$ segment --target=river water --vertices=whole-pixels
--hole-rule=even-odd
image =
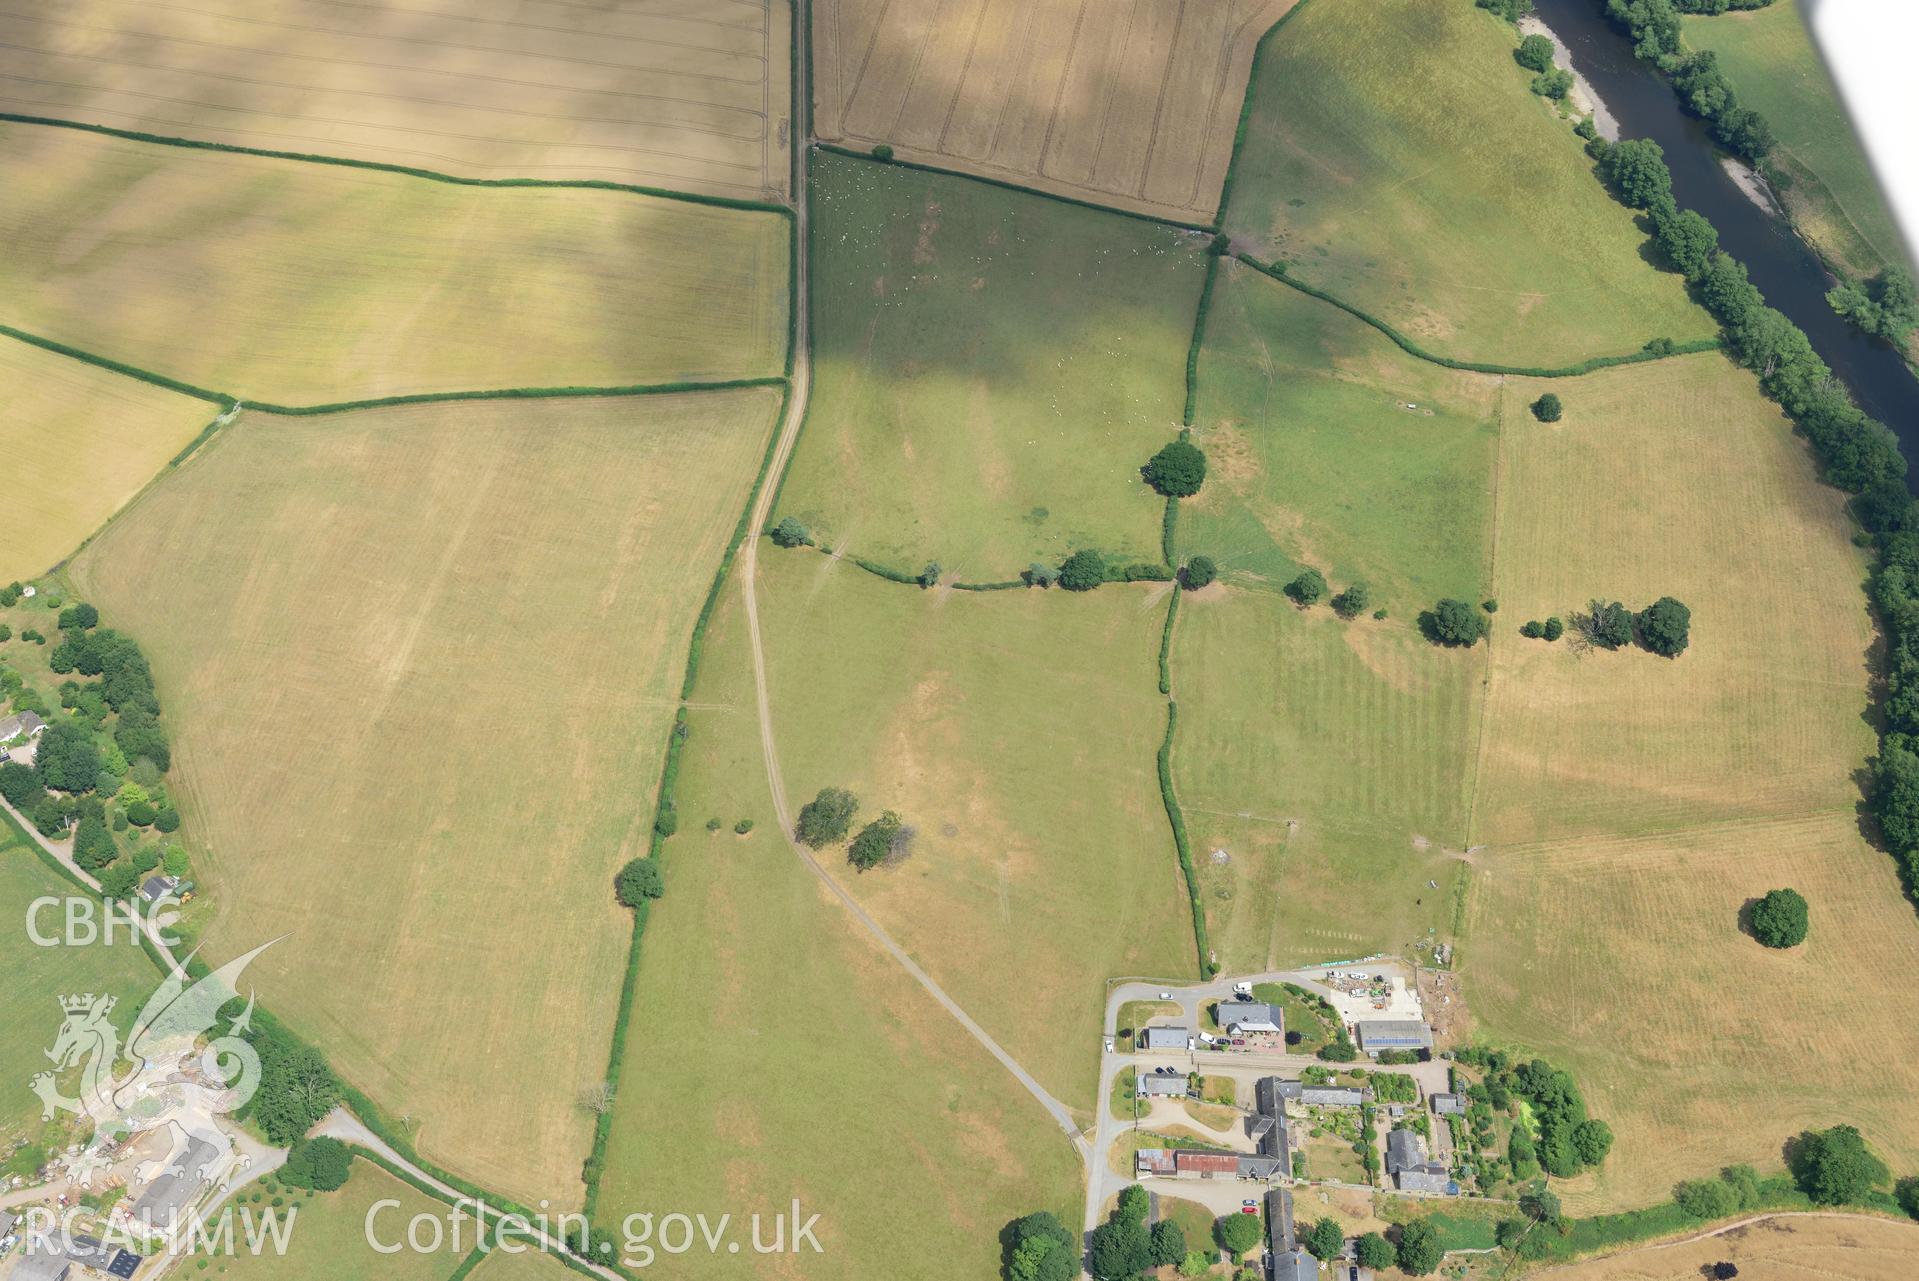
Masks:
[[[1607,21],[1597,0],[1534,0],[1537,15],[1568,48],[1575,67],[1618,120],[1623,138],[1653,138],[1664,150],[1678,204],[1705,215],[1719,231],[1721,247],[1744,263],[1769,304],[1786,315],[1807,334],[1817,352],[1849,387],[1858,405],[1894,430],[1908,459],[1919,469],[1919,381],[1892,347],[1865,336],[1833,312],[1823,296],[1834,283],[1817,258],[1782,218],[1752,200],[1725,169],[1703,122],[1683,112],[1669,83],[1652,66],[1634,57],[1630,41]]]

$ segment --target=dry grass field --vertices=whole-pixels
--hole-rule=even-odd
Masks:
[[[763,449],[780,393],[759,389],[677,396],[415,406],[314,419],[242,418],[107,529],[72,567],[78,589],[147,647],[175,737],[174,785],[220,911],[206,931],[210,951],[226,955],[286,932],[290,936],[255,963],[264,1000],[412,1131],[427,1157],[515,1198],[575,1204],[592,1122],[578,1097],[603,1071],[630,930],[609,889],[612,872],[646,843],[657,773],[693,620]]]
[[[1104,982],[1114,975],[1182,976],[1197,968],[1184,890],[1155,777],[1154,753],[1166,723],[1154,676],[1163,588],[1108,586],[1086,595],[1038,590],[987,593],[921,592],[802,550],[763,558],[762,611],[777,741],[795,805],[827,785],[847,786],[862,799],[861,823],[892,808],[920,831],[914,854],[901,866],[856,875],[838,850],[821,855],[847,886],[949,993],[1056,1096],[1090,1115],[1093,1110]]]
[[[743,611],[735,583],[711,627],[678,790],[682,827],[665,847],[666,895],[650,916],[599,1207],[609,1226],[634,1213],[733,1213],[735,1238],[750,1241],[749,1215],[779,1215],[798,1197],[806,1214],[818,1213],[821,1252],[767,1258],[751,1252],[660,1256],[652,1270],[685,1277],[890,1278],[912,1281],[993,1274],[998,1264],[997,1232],[1009,1219],[1045,1206],[1071,1219],[1080,1187],[1078,1159],[1049,1116],[866,934],[788,847],[773,816],[762,761]],[[931,844],[914,860],[955,857],[944,844]],[[1074,1045],[1085,1064],[1094,1060],[1097,1042]],[[745,838],[731,830],[744,817],[757,825]],[[900,1248],[901,1223],[911,1223],[911,1248]],[[709,816],[722,819],[719,833],[704,830]],[[784,709],[791,687],[774,683]]]
[[[0,264],[0,319],[50,338],[244,399],[304,405],[412,393],[525,386],[615,385],[779,374],[785,355],[789,228],[782,217],[603,190],[476,189],[348,168],[144,144],[57,128],[0,124],[0,151],[11,177],[0,192],[0,233],[11,249]]]
[[[0,583],[31,578],[48,571],[141,489],[218,413],[218,406],[153,387],[6,338],[0,338],[0,454],[7,466],[6,535],[0,542]]]
[[[1499,845],[1588,834],[1618,835],[1729,820],[1851,809],[1860,797],[1852,776],[1875,746],[1865,715],[1871,625],[1859,587],[1865,566],[1839,493],[1818,483],[1804,446],[1746,373],[1710,353],[1553,382],[1567,409],[1558,424],[1538,424],[1525,408],[1548,384],[1512,379],[1504,388],[1494,593],[1500,601],[1474,839]],[[1611,653],[1521,638],[1515,630],[1528,619],[1570,615],[1596,597],[1639,608],[1670,593],[1692,610],[1692,645],[1675,661],[1632,648]]]
[[[461,1249],[453,1249],[447,1220],[451,1209],[364,1160],[354,1161],[348,1183],[338,1191],[310,1196],[294,1192],[289,1206],[274,1211],[265,1200],[240,1207],[247,1215],[284,1214],[296,1206],[284,1254],[250,1254],[243,1246],[233,1255],[214,1256],[175,1268],[182,1275],[209,1279],[232,1278],[236,1281],[445,1281],[471,1246],[474,1225],[468,1220]],[[415,1216],[430,1216],[447,1234],[438,1250],[403,1248],[394,1253],[377,1252],[368,1240],[370,1214],[372,1232],[382,1246],[405,1243],[408,1225]],[[417,1238],[423,1247],[434,1244],[430,1227],[423,1225]],[[236,1210],[235,1235],[241,1240],[244,1222]],[[396,1202],[377,1209],[376,1201]]]
[[[1852,1216],[1778,1215],[1704,1240],[1638,1249],[1534,1274],[1550,1281],[1698,1281],[1718,1261],[1733,1261],[1743,1281],[1907,1281],[1913,1274],[1915,1257],[1919,1257],[1919,1226],[1892,1220]]]
[[[490,1252],[486,1260],[470,1274],[474,1281],[569,1281],[576,1273],[550,1254],[530,1248],[518,1253],[496,1248]]]
[[[1181,720],[1174,758],[1175,781],[1193,845],[1214,946],[1228,972],[1399,951],[1436,928],[1444,938],[1450,924],[1452,885],[1465,838],[1473,743],[1485,670],[1484,651],[1445,651],[1429,645],[1407,620],[1341,622],[1324,605],[1305,613],[1275,593],[1210,589],[1182,600],[1172,667]]]
[[[1662,1200],[1673,1182],[1738,1160],[1778,1169],[1781,1142],[1804,1126],[1854,1122],[1903,1170],[1919,1158],[1919,998],[1905,978],[1919,959],[1919,927],[1887,860],[1859,837],[1855,773],[1875,745],[1866,715],[1870,629],[1857,584],[1864,569],[1838,494],[1817,484],[1803,445],[1744,373],[1713,353],[1558,382],[1565,418],[1541,425],[1523,411],[1541,386],[1513,379],[1505,389],[1496,545],[1498,617],[1478,774],[1474,861],[1462,950],[1467,998],[1484,1035],[1541,1052],[1571,1068],[1619,1143],[1597,1177],[1568,1185],[1568,1204],[1583,1211]],[[1593,595],[1641,606],[1667,592],[1692,608],[1692,646],[1675,661],[1633,649],[1606,654],[1514,635],[1523,620],[1580,608]],[[1738,931],[1745,901],[1789,884],[1812,902],[1812,938],[1798,950],[1770,953]]]
[[[1256,43],[1296,0],[1121,0],[1113,5],[1086,0],[959,0],[819,0],[813,7],[815,130],[824,139],[857,146],[892,145],[899,156],[1176,220],[1209,223],[1216,212]]]
[[[215,0],[195,6],[138,4],[130,0],[75,0],[0,14],[0,109],[265,149],[328,154],[484,177],[608,180],[752,199],[785,197],[789,188],[790,13],[785,0],[623,0],[602,4],[531,0],[478,13],[454,1],[343,3],[339,0]]]
[[[1579,141],[1535,94],[1512,58],[1513,27],[1471,4],[1429,0],[1310,0],[1268,43],[1252,80],[1247,133],[1226,218],[1227,230],[1261,257],[1286,259],[1298,277],[1342,296],[1446,356],[1514,366],[1555,366],[1635,350],[1657,336],[1687,341],[1714,333],[1707,314],[1689,302],[1679,277],[1648,269],[1633,216],[1597,183]]]

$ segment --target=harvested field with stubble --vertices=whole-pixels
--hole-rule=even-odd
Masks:
[[[1083,0],[1040,0],[1020,6],[1003,0],[886,0],[821,0],[813,6],[815,130],[823,139],[861,147],[888,144],[902,157],[1179,221],[1211,223],[1218,206],[1255,45],[1296,0],[1189,0],[1175,5],[1142,0],[1106,6]]]
[[[967,582],[1012,580],[1035,560],[1056,564],[1073,550],[1090,545],[1121,561],[1159,560],[1163,500],[1140,480],[1139,467],[1178,432],[1184,397],[1184,366],[1205,269],[1202,237],[971,181],[817,152],[812,173],[814,384],[806,421],[781,498],[778,515],[798,517],[819,541],[917,574],[930,559]]]
[[[1559,367],[1597,356],[1630,353],[1657,336],[1683,341],[1712,335],[1711,319],[1689,302],[1680,277],[1648,269],[1634,217],[1595,181],[1579,140],[1528,87],[1529,76],[1513,62],[1513,27],[1468,3],[1427,0],[1307,0],[1265,46],[1252,77],[1247,131],[1225,220],[1227,230],[1264,260],[1284,259],[1299,278],[1343,297],[1447,357],[1513,366]]]
[[[219,412],[218,406],[144,384],[0,336],[0,455],[8,465],[7,528],[0,545],[0,583],[33,578],[54,567],[161,471]]]
[[[1919,1257],[1919,1227],[1907,1222],[1854,1215],[1791,1214],[1774,1216],[1697,1241],[1636,1249],[1534,1274],[1549,1281],[1698,1281],[1719,1261],[1733,1262],[1742,1281],[1909,1281],[1915,1257]]]
[[[1859,587],[1867,567],[1840,494],[1818,482],[1804,445],[1751,379],[1715,352],[1551,382],[1511,379],[1504,388],[1494,592],[1499,601],[1474,840],[1497,845],[1591,834],[1620,835],[1736,819],[1852,810],[1861,797],[1853,774],[1875,747],[1865,716],[1872,626]],[[1595,597],[1640,609],[1662,595],[1674,595],[1692,610],[1691,646],[1671,661],[1634,647],[1614,652],[1581,649],[1572,633],[1554,645],[1515,634],[1524,621],[1583,611]],[[1563,397],[1565,417],[1555,425],[1535,422],[1526,405],[1548,388]]]
[[[911,1281],[990,1276],[999,1264],[999,1228],[1015,1217],[1048,1207],[1070,1222],[1079,1187],[1079,1161],[1050,1116],[871,938],[795,855],[777,826],[766,785],[741,593],[733,583],[710,629],[678,785],[681,830],[664,847],[666,893],[649,918],[599,1204],[600,1221],[615,1228],[628,1214],[705,1213],[713,1223],[729,1212],[740,1253],[695,1251],[669,1260],[675,1277],[895,1278]],[[752,1253],[749,1215],[759,1214],[765,1243],[795,1197],[818,1221],[821,1250],[771,1257]],[[944,845],[927,845],[913,860],[953,858]],[[901,1250],[895,1231],[911,1222],[913,1248]],[[742,817],[756,824],[744,838],[732,830]],[[1074,1047],[1091,1064],[1098,1042]],[[870,877],[912,875],[912,864]],[[791,687],[772,686],[784,709]]]
[[[463,187],[402,175],[137,142],[53,127],[0,123],[0,152],[11,176],[0,192],[0,233],[11,249],[0,264],[0,321],[88,351],[245,400],[302,405],[406,394],[520,387],[607,386],[778,375],[785,359],[790,228],[785,217],[612,191]]]
[[[1184,886],[1156,780],[1154,753],[1165,728],[1165,705],[1154,684],[1164,588],[1112,585],[1086,595],[1035,589],[991,593],[931,592],[894,584],[808,551],[763,555],[761,601],[776,739],[795,806],[828,785],[849,787],[861,800],[859,825],[892,808],[919,830],[913,854],[903,865],[857,874],[838,848],[820,854],[833,873],[960,1004],[1052,1093],[1092,1119],[1104,982],[1112,975],[1191,976],[1197,966]]]
[[[606,180],[750,199],[783,199],[790,188],[791,15],[785,0],[619,0],[611,5],[529,0],[483,14],[450,0],[411,4],[330,0],[212,0],[194,7],[137,4],[130,0],[71,0],[58,6],[0,14],[0,110],[264,149],[328,154],[475,176]]]
[[[781,395],[772,388],[670,396],[443,404],[301,419],[245,415],[101,534],[71,568],[78,589],[147,647],[175,737],[174,786],[218,910],[206,932],[209,954],[228,955],[285,932],[291,936],[255,963],[263,1000],[393,1116],[406,1118],[425,1157],[519,1200],[576,1205],[592,1123],[579,1095],[603,1073],[631,926],[610,892],[612,872],[647,843],[655,786],[693,621],[762,454]]]

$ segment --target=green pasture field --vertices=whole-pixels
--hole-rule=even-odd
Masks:
[[[1743,103],[1763,113],[1778,139],[1770,161],[1785,170],[1792,180],[1781,194],[1795,223],[1828,259],[1855,275],[1871,275],[1889,264],[1907,261],[1898,230],[1830,76],[1806,28],[1804,12],[1797,0],[1777,0],[1765,9],[1686,18],[1684,31],[1689,46],[1713,51]]]
[[[1158,560],[1162,500],[1141,481],[1137,470],[1179,430],[1184,394],[1184,367],[1205,266],[1205,237],[963,179],[817,152],[812,161],[814,380],[807,421],[778,510],[802,520],[821,543],[917,572],[931,559],[967,581],[1011,580],[1035,560],[1054,563],[1078,547],[1094,546],[1127,560]]]
[[[215,405],[154,387],[5,338],[0,338],[0,456],[7,463],[7,530],[0,542],[0,583],[34,578],[55,566],[157,474],[218,412]]]
[[[1551,382],[1566,407],[1559,423],[1539,424],[1525,409],[1549,384],[1514,378],[1504,388],[1495,579],[1501,610],[1496,619],[1473,843],[1502,844],[1588,834],[1621,834],[1819,811],[1851,811],[1860,798],[1854,775],[1876,744],[1866,715],[1873,627],[1859,588],[1866,565],[1840,494],[1818,482],[1804,445],[1750,377],[1715,352]],[[1641,608],[1665,594],[1691,609],[1691,646],[1675,661],[1635,648],[1607,652],[1583,648],[1571,632],[1556,644],[1517,635],[1526,620],[1584,611],[1593,597]]]
[[[1187,976],[1195,969],[1190,913],[1156,778],[1155,753],[1166,719],[1155,676],[1164,587],[1109,585],[1087,595],[1037,589],[987,593],[931,592],[893,583],[797,549],[762,557],[762,604],[775,735],[795,806],[828,785],[849,787],[861,800],[860,824],[891,808],[919,831],[915,851],[903,865],[856,874],[838,849],[820,854],[836,876],[950,994],[1057,1097],[1092,1116],[1106,981],[1114,975]]]
[[[109,358],[245,400],[300,405],[406,394],[519,387],[608,386],[775,375],[784,365],[790,225],[778,214],[736,211],[614,191],[466,187],[361,169],[155,145],[56,128],[0,123],[0,152],[12,177],[0,194],[0,233],[11,247],[0,267],[0,321]]]
[[[486,1258],[470,1275],[473,1281],[569,1281],[578,1275],[553,1256],[530,1247],[518,1253],[512,1253],[500,1248],[493,1248]]]
[[[781,394],[764,388],[668,396],[435,404],[293,419],[245,414],[96,538],[70,571],[82,594],[141,641],[153,664],[175,747],[169,779],[217,911],[206,930],[209,954],[228,954],[288,934],[254,965],[265,1002],[403,1125],[426,1157],[504,1195],[575,1208],[594,1121],[579,1099],[603,1073],[631,929],[610,888],[614,870],[647,845],[657,776],[683,673],[690,630],[762,455]]]
[[[735,1239],[750,1242],[749,1215],[763,1214],[765,1240],[794,1198],[821,1219],[816,1233],[825,1252],[778,1256],[695,1252],[670,1261],[675,1276],[926,1279],[990,1275],[998,1267],[998,1230],[1011,1219],[1043,1207],[1075,1222],[1080,1167],[1067,1138],[1006,1072],[873,941],[796,856],[779,831],[767,792],[743,609],[735,583],[711,626],[677,789],[681,829],[664,847],[666,894],[649,915],[597,1219],[614,1230],[629,1213],[733,1213]],[[776,707],[790,724],[790,690],[775,678]],[[914,861],[946,859],[950,852],[930,843]],[[1097,1041],[1074,1046],[1086,1065],[1097,1059]],[[901,1223],[912,1224],[910,1249],[895,1234]],[[756,824],[744,838],[732,829],[744,817]]]
[[[1179,553],[1210,555],[1234,585],[1278,590],[1304,567],[1318,568],[1336,592],[1356,579],[1366,581],[1376,607],[1407,620],[1447,595],[1474,598],[1486,575],[1496,439],[1497,381],[1489,376],[1457,372],[1406,355],[1377,331],[1336,308],[1229,261],[1215,289],[1199,366],[1195,439],[1208,454],[1208,481],[1199,495],[1181,504]]]
[[[1173,765],[1214,946],[1227,973],[1390,952],[1448,929],[1452,883],[1465,842],[1473,756],[1485,671],[1485,650],[1444,650],[1428,644],[1409,619],[1339,621],[1325,605],[1303,612],[1277,593],[1223,589],[1187,594],[1182,600],[1175,641],[1174,684],[1181,711]]]
[[[463,1222],[461,1248],[453,1248],[448,1207],[366,1161],[355,1160],[348,1182],[338,1191],[308,1195],[298,1190],[279,1190],[290,1204],[271,1208],[269,1197],[253,1203],[250,1190],[234,1208],[235,1243],[244,1242],[242,1213],[255,1218],[294,1211],[284,1254],[250,1252],[242,1245],[232,1254],[200,1255],[176,1268],[180,1275],[241,1281],[445,1281],[474,1243],[475,1225],[470,1216]],[[442,1233],[438,1250],[426,1248],[434,1245],[433,1225],[422,1221],[416,1236],[420,1250],[407,1245],[408,1227],[418,1215],[436,1221]],[[369,1231],[381,1246],[402,1245],[397,1253],[375,1251]],[[398,1202],[376,1208],[379,1201]]]
[[[1385,320],[1441,355],[1492,363],[1553,367],[1636,350],[1656,336],[1682,341],[1711,335],[1711,320],[1688,301],[1679,277],[1652,269],[1642,255],[1645,236],[1593,178],[1581,145],[1513,63],[1514,28],[1470,4],[1424,0],[1309,0],[1266,42],[1254,70],[1244,142],[1234,169],[1226,229],[1263,259],[1284,259],[1298,276]]]

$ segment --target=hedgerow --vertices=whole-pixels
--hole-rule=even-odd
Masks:
[[[1187,830],[1174,791],[1171,768],[1171,753],[1177,725],[1177,703],[1169,700],[1166,731],[1157,758],[1158,777],[1163,802],[1174,836],[1178,857],[1188,890],[1199,964],[1202,974],[1212,974],[1209,937]]]

